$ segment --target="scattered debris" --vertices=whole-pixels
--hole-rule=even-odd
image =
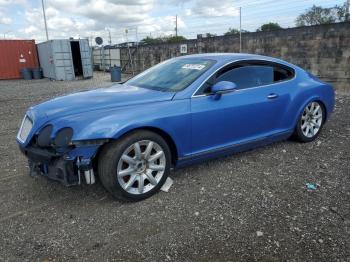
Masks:
[[[173,180],[169,177],[168,177],[164,184],[161,188],[162,191],[167,192],[168,192],[170,188],[173,184]]]
[[[107,199],[107,195],[104,196],[97,201],[102,201],[106,199]]]
[[[259,237],[263,236],[263,232],[261,231],[257,231],[256,233],[258,237]]]
[[[338,208],[336,207],[330,207],[329,210],[333,213],[337,215],[344,221],[345,221],[345,219],[342,214],[341,215],[338,211]]]
[[[315,183],[306,183],[306,185],[307,189],[311,190],[315,190],[320,187],[320,185]]]

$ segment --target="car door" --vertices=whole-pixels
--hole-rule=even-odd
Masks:
[[[274,133],[279,132],[280,125],[285,111],[290,101],[289,89],[284,86],[284,81],[275,82],[276,75],[274,65],[265,65],[250,63],[230,65],[222,69],[206,82],[201,88],[191,99],[192,127],[192,149],[193,154],[199,154],[213,151],[235,145],[243,144],[247,142],[262,139],[267,136]],[[216,99],[210,93],[210,86],[219,81],[229,81],[234,82],[237,86],[237,90],[223,95],[218,99]]]

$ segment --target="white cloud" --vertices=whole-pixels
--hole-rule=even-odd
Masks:
[[[185,9],[185,16],[191,16],[193,13],[191,9]]]
[[[140,24],[144,20],[150,17],[149,14],[154,7],[154,0],[90,0],[86,1],[78,0],[50,0],[47,5],[49,5],[60,11],[73,15],[95,20],[97,22],[106,26],[116,25],[120,26]]]
[[[26,0],[0,0],[0,6],[3,6],[17,4],[22,4],[26,3]]]
[[[6,16],[5,15],[3,12],[0,12],[0,25],[2,24],[6,25],[10,25],[12,23],[12,19]]]
[[[12,19],[7,17],[0,17],[0,24],[9,25],[12,23]],[[2,16],[1,13],[0,15]]]
[[[166,35],[170,35],[175,33],[175,17],[173,16],[164,16],[162,17],[146,19],[144,22],[140,27],[139,25],[139,31],[142,33],[158,33]],[[184,22],[181,18],[182,17],[178,17],[178,29],[182,29],[186,28],[186,26]]]
[[[31,34],[39,32],[39,29],[36,27],[32,25],[30,25],[30,26],[24,29],[24,32],[27,34]]]
[[[194,4],[191,10],[193,14],[201,16],[213,17],[232,16],[236,16],[240,15],[238,9],[233,6],[233,1],[231,0],[221,0],[219,3],[215,1],[211,0],[195,0]]]
[[[128,39],[132,41],[136,39],[136,32],[135,28],[137,27],[139,36],[137,37],[141,39],[150,33],[154,35],[165,34],[174,34],[175,22],[174,16],[168,16],[152,17],[151,13],[156,7],[155,0],[90,0],[86,1],[78,0],[46,0],[46,14],[50,37],[58,38],[59,37],[68,37],[72,36],[89,37],[101,36],[107,38],[108,34],[105,28],[109,28],[112,34],[113,42],[126,40],[125,29],[129,29]],[[41,35],[43,35],[44,30],[42,13],[39,7],[25,12],[25,16],[28,24],[35,24],[39,30],[42,30]],[[178,29],[186,27],[184,22],[179,16],[178,23]],[[30,31],[27,27],[27,32]]]
[[[213,17],[236,16],[238,12],[233,5],[232,0],[221,0],[220,4],[211,0],[127,0],[45,0],[47,22],[50,38],[85,37],[92,37],[101,36],[106,39],[109,33],[104,29],[109,27],[112,34],[113,43],[126,40],[125,29],[129,29],[128,39],[132,41],[136,39],[136,26],[139,34],[138,39],[142,39],[151,33],[154,36],[175,34],[175,17],[170,15],[172,8],[177,8],[181,7],[183,13],[179,12],[178,23],[178,28],[181,32],[185,32],[188,28],[182,18],[186,18],[186,23],[193,17],[202,18]],[[40,1],[36,2],[32,2],[27,0],[0,0],[0,5],[10,5],[15,3],[22,8],[21,15],[22,21],[16,19],[16,23],[21,24],[21,29],[16,30],[20,38],[35,38],[40,41],[45,40],[45,33],[43,17]],[[0,15],[0,23],[10,23],[12,19]],[[167,11],[163,14],[159,12],[163,7]]]
[[[58,16],[59,13],[55,8],[49,7],[47,9],[46,7],[45,13],[47,18],[52,18]]]

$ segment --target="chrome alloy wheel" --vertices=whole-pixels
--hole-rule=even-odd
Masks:
[[[312,102],[307,105],[307,106],[304,111],[301,118],[301,129],[303,133],[303,135],[309,138],[311,138],[315,136],[319,131],[321,127],[323,119],[323,111],[321,105],[317,102]]]
[[[117,176],[120,186],[126,191],[131,194],[143,194],[153,189],[161,180],[165,171],[166,165],[166,158],[162,148],[155,142],[148,140],[144,140],[135,143],[128,147],[123,153],[118,163],[117,170]]]

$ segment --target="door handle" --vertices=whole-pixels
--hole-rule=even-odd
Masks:
[[[269,99],[274,99],[278,98],[278,95],[274,93],[270,94],[266,97]]]

